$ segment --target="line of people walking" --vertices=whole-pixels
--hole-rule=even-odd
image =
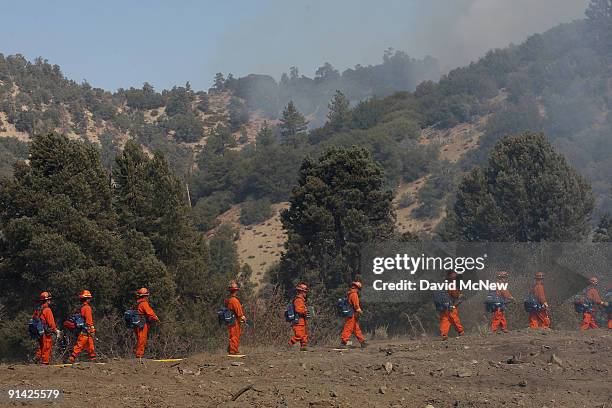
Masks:
[[[84,290],[78,294],[81,305],[63,324],[65,329],[76,332],[76,342],[68,359],[73,364],[83,351],[87,351],[90,361],[96,361],[95,340],[96,333],[91,304],[94,295],[88,290]],[[32,337],[38,339],[39,346],[35,358],[42,364],[49,364],[54,335],[61,336],[50,307],[52,299],[51,293],[44,291],[39,296],[40,304],[35,310],[28,326]],[[447,274],[447,283],[456,282],[452,289],[439,293],[434,302],[439,313],[439,332],[442,340],[447,340],[452,327],[460,337],[465,333],[459,314],[459,306],[465,299],[457,284],[458,273],[452,271]],[[127,327],[133,329],[136,340],[135,357],[143,358],[151,324],[162,324],[149,303],[150,291],[143,287],[136,291],[136,309],[125,312],[124,319]],[[363,314],[359,294],[363,286],[360,281],[353,281],[350,286],[345,298],[338,301],[339,315],[345,319],[338,349],[346,349],[353,334],[363,349],[368,345],[358,321]],[[238,296],[239,286],[233,279],[227,287],[229,295],[224,302],[224,308],[218,312],[220,322],[225,322],[228,332],[228,354],[234,356],[239,355],[239,348],[242,331],[241,324],[249,324]],[[293,333],[288,342],[289,347],[299,343],[302,351],[308,350],[308,322],[311,314],[307,303],[308,285],[300,282],[295,288],[295,295],[285,311],[285,318],[291,325]],[[612,315],[609,302],[603,300],[599,292],[597,277],[592,277],[588,288],[575,300],[576,310],[583,314],[580,330],[598,329],[595,307],[604,306],[608,315],[608,328],[612,330]],[[529,315],[529,327],[534,328],[550,328],[551,322],[544,286],[544,273],[539,271],[534,274],[534,283],[524,305]],[[516,300],[504,285],[486,298],[487,309],[491,314],[491,331],[508,333],[508,325],[506,314],[506,304]],[[505,270],[496,273],[496,283],[507,284],[509,275]]]
[[[602,299],[598,289],[598,281],[597,277],[590,277],[589,286],[579,295],[575,297],[574,302],[575,309],[578,313],[582,313],[582,322],[579,329],[584,330],[599,328],[596,317],[597,307],[606,307],[608,329],[612,329],[612,315],[609,302]],[[524,307],[529,316],[529,327],[534,329],[541,328],[547,329],[551,327],[550,309],[544,287],[544,273],[539,271],[534,273],[534,283],[524,303]],[[508,323],[506,317],[507,303],[516,301],[507,287],[509,272],[501,271],[496,274],[496,283],[501,287],[488,295],[485,302],[487,309],[491,314],[490,332],[508,332]],[[439,327],[440,335],[443,340],[447,339],[451,327],[455,329],[459,336],[464,335],[464,329],[459,316],[459,305],[465,300],[456,283],[454,287],[435,300],[436,307],[439,312]],[[456,282],[458,276],[456,272],[450,271],[447,275],[447,282]]]
[[[91,303],[93,296],[89,290],[83,290],[78,296],[81,303],[80,307],[64,321],[63,328],[76,334],[76,342],[68,359],[68,363],[74,363],[81,353],[86,350],[90,361],[96,361],[95,343],[96,334]],[[36,359],[40,364],[49,365],[53,346],[53,333],[60,339],[62,332],[58,327],[51,309],[52,296],[50,292],[44,291],[39,296],[39,302],[28,325],[28,329],[31,337],[37,339],[39,346],[35,354]],[[131,318],[129,325],[126,319],[127,328],[133,328],[136,341],[135,356],[141,359],[144,355],[150,326],[154,323],[160,324],[160,321],[148,301],[150,294],[148,289],[143,287],[136,292],[136,308],[125,313]]]

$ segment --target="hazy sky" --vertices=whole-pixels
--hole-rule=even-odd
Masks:
[[[391,47],[405,51],[416,58],[431,55],[439,59],[444,68],[462,65],[482,55],[488,49],[521,42],[530,34],[543,31],[557,24],[583,17],[588,0],[389,0],[385,1],[331,0],[290,1],[285,0],[175,1],[124,1],[106,0],[98,2],[66,1],[53,2],[40,0],[4,3],[2,7],[3,18],[0,27],[0,52],[6,54],[20,53],[31,59],[41,56],[60,66],[68,77],[80,81],[86,78],[92,85],[114,90],[119,87],[140,86],[146,80],[159,89],[190,81],[195,89],[208,89],[216,72],[231,72],[238,76],[250,73],[266,73],[278,77],[294,64],[304,74],[311,76],[319,65],[327,61],[340,70],[359,64],[379,64],[384,48]]]

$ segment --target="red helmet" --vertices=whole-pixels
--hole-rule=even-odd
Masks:
[[[362,283],[359,281],[353,281],[351,285],[352,286],[356,288],[361,289],[362,287]]]
[[[500,271],[498,272],[497,273],[497,277],[500,278],[508,278],[509,274],[507,271]]]
[[[79,298],[82,299],[91,299],[93,297],[90,291],[88,290],[84,290],[79,294]]]
[[[590,278],[589,281],[591,284],[596,285],[598,284],[598,278],[593,276],[593,277]]]
[[[449,279],[453,279],[457,278],[458,274],[454,271],[449,271],[448,273],[447,271],[447,276]]]
[[[544,272],[537,272],[534,274],[535,278],[536,279],[540,280],[544,279]]]
[[[149,296],[150,294],[148,289],[144,287],[139,289],[138,289],[136,293],[137,297]]]
[[[52,299],[50,292],[44,291],[40,293],[39,298],[40,301],[46,301]]]
[[[231,292],[238,291],[239,289],[239,287],[236,281],[235,280],[231,280],[229,284],[227,289]]]
[[[301,283],[297,285],[296,284],[295,290],[297,291],[301,291],[305,293],[307,293],[309,290],[306,284],[305,283]]]

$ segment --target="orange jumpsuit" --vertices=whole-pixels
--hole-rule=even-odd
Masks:
[[[92,309],[88,301],[84,302],[80,309],[80,314],[84,318],[86,326],[86,330],[81,331],[79,334],[71,356],[71,361],[74,361],[81,352],[86,348],[89,356],[90,360],[95,360],[96,356],[93,335],[95,334],[95,330],[92,313]]]
[[[159,319],[149,304],[147,297],[142,297],[137,300],[137,311],[140,316],[145,319],[145,323],[143,329],[136,328],[134,329],[137,339],[136,349],[135,354],[137,358],[143,357],[145,349],[147,343],[149,327],[151,321],[159,321]]]
[[[41,306],[41,309],[36,309],[33,315],[33,318],[39,317],[43,322],[43,326],[46,327],[45,333],[39,338],[39,348],[35,354],[37,360],[43,364],[48,365],[50,361],[52,349],[52,333],[56,331],[57,329],[53,314],[47,302]]]
[[[361,311],[360,303],[357,289],[352,288],[348,291],[347,298],[349,303],[353,308],[355,312],[351,317],[346,318],[343,330],[341,336],[341,340],[342,344],[346,344],[352,333],[354,333],[359,342],[362,343],[366,340],[362,333],[358,320],[358,316]]]
[[[457,305],[450,310],[445,310],[440,313],[439,326],[440,334],[443,339],[447,339],[451,326],[454,326],[460,336],[464,334],[464,329],[460,321]],[[453,290],[449,290],[448,293],[454,302],[458,299],[460,295],[460,291],[457,289]]]
[[[549,328],[551,323],[548,313],[546,309],[543,309],[538,312],[532,312],[529,314],[530,326],[532,328]],[[546,296],[545,297],[544,287],[542,282],[536,282],[532,289],[532,294],[536,297],[537,301],[541,304],[547,303]]]
[[[596,313],[594,309],[593,311],[589,312],[583,312],[583,320],[580,327],[581,330],[593,329],[600,328],[596,321]],[[586,293],[586,299],[595,305],[599,305],[604,304],[598,291],[595,287],[590,287]]]
[[[298,294],[293,301],[295,311],[299,316],[297,323],[292,324],[294,334],[291,338],[289,342],[290,345],[293,345],[299,341],[302,348],[308,344],[308,337],[305,317],[307,313],[307,309],[306,305],[305,298],[302,294]]]
[[[236,317],[236,321],[232,325],[228,325],[229,340],[228,351],[229,354],[239,354],[239,345],[241,333],[241,321],[244,317],[244,314],[242,306],[239,300],[235,294],[231,294],[229,298],[224,301],[225,307],[230,310],[234,313]]]
[[[493,314],[492,322],[491,327],[492,332],[496,332],[499,327],[501,327],[502,331],[507,332],[507,322],[504,311],[498,308]],[[500,296],[506,300],[512,298],[511,293],[506,289],[500,289],[495,292]]]

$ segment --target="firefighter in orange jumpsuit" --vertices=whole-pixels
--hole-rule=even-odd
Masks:
[[[361,308],[358,292],[361,290],[362,286],[361,282],[357,281],[353,281],[347,295],[347,299],[349,303],[353,308],[354,311],[353,316],[346,318],[343,330],[341,336],[341,344],[340,348],[346,348],[348,340],[353,333],[360,343],[362,348],[366,348],[367,344],[365,338],[362,333],[359,323],[359,318],[363,312]]]
[[[236,317],[235,323],[228,325],[229,340],[228,351],[229,355],[239,355],[239,345],[241,333],[241,323],[246,323],[247,320],[242,307],[241,303],[237,297],[237,293],[239,290],[238,284],[232,280],[227,288],[230,293],[229,298],[225,299],[224,303],[226,308],[233,312]]]
[[[84,290],[78,295],[82,303],[79,313],[84,318],[85,322],[86,328],[79,333],[72,354],[69,358],[69,363],[74,363],[79,354],[86,348],[91,361],[95,361],[96,357],[94,342],[94,335],[96,331],[94,325],[91,306],[89,304],[92,298],[92,293],[88,290]]]
[[[148,289],[143,287],[136,292],[137,300],[137,312],[145,322],[143,328],[135,328],[134,330],[137,340],[135,354],[138,359],[143,357],[148,338],[148,333],[151,322],[161,323],[159,319],[149,304],[148,297],[149,299],[150,294]]]
[[[291,324],[294,334],[289,341],[289,345],[292,346],[299,341],[301,346],[300,351],[307,351],[308,337],[306,323],[306,317],[308,313],[306,302],[306,298],[308,291],[307,284],[301,283],[296,286],[296,295],[293,301],[294,308],[298,318],[296,322]]]
[[[461,323],[458,312],[458,305],[462,296],[459,290],[457,278],[457,273],[451,270],[447,275],[447,282],[454,283],[454,288],[447,291],[453,302],[453,304],[449,310],[445,310],[440,313],[439,324],[440,333],[442,340],[447,340],[451,326],[454,326],[459,336],[464,336],[464,329]]]
[[[535,282],[532,288],[532,293],[535,297],[538,302],[543,306],[543,309],[537,312],[532,312],[529,314],[530,328],[550,328],[551,322],[550,318],[548,314],[548,305],[547,300],[545,294],[543,282],[544,276],[544,272],[536,272],[534,276],[535,276]]]
[[[35,354],[36,359],[42,364],[49,365],[52,349],[52,335],[53,331],[58,337],[61,335],[61,331],[57,328],[53,314],[50,308],[52,297],[50,293],[45,291],[39,295],[40,306],[36,308],[33,314],[33,318],[41,318],[45,332],[38,340],[39,342],[39,348]]]
[[[494,333],[499,329],[497,328],[501,328],[504,333],[508,333],[507,326],[507,322],[504,310],[498,308],[493,314],[491,325],[491,329]],[[496,294],[504,299],[504,301],[513,301],[515,297],[513,297],[508,289],[497,289]],[[508,272],[504,271],[497,272],[497,283],[504,284],[502,283],[507,283],[508,276]]]
[[[590,285],[586,292],[586,300],[594,306],[607,306],[607,303],[603,301],[601,297],[597,288],[598,283],[598,279],[596,277],[592,277],[589,279]],[[596,312],[594,308],[590,311],[583,311],[583,320],[580,327],[581,330],[593,329],[600,328],[596,321]]]

